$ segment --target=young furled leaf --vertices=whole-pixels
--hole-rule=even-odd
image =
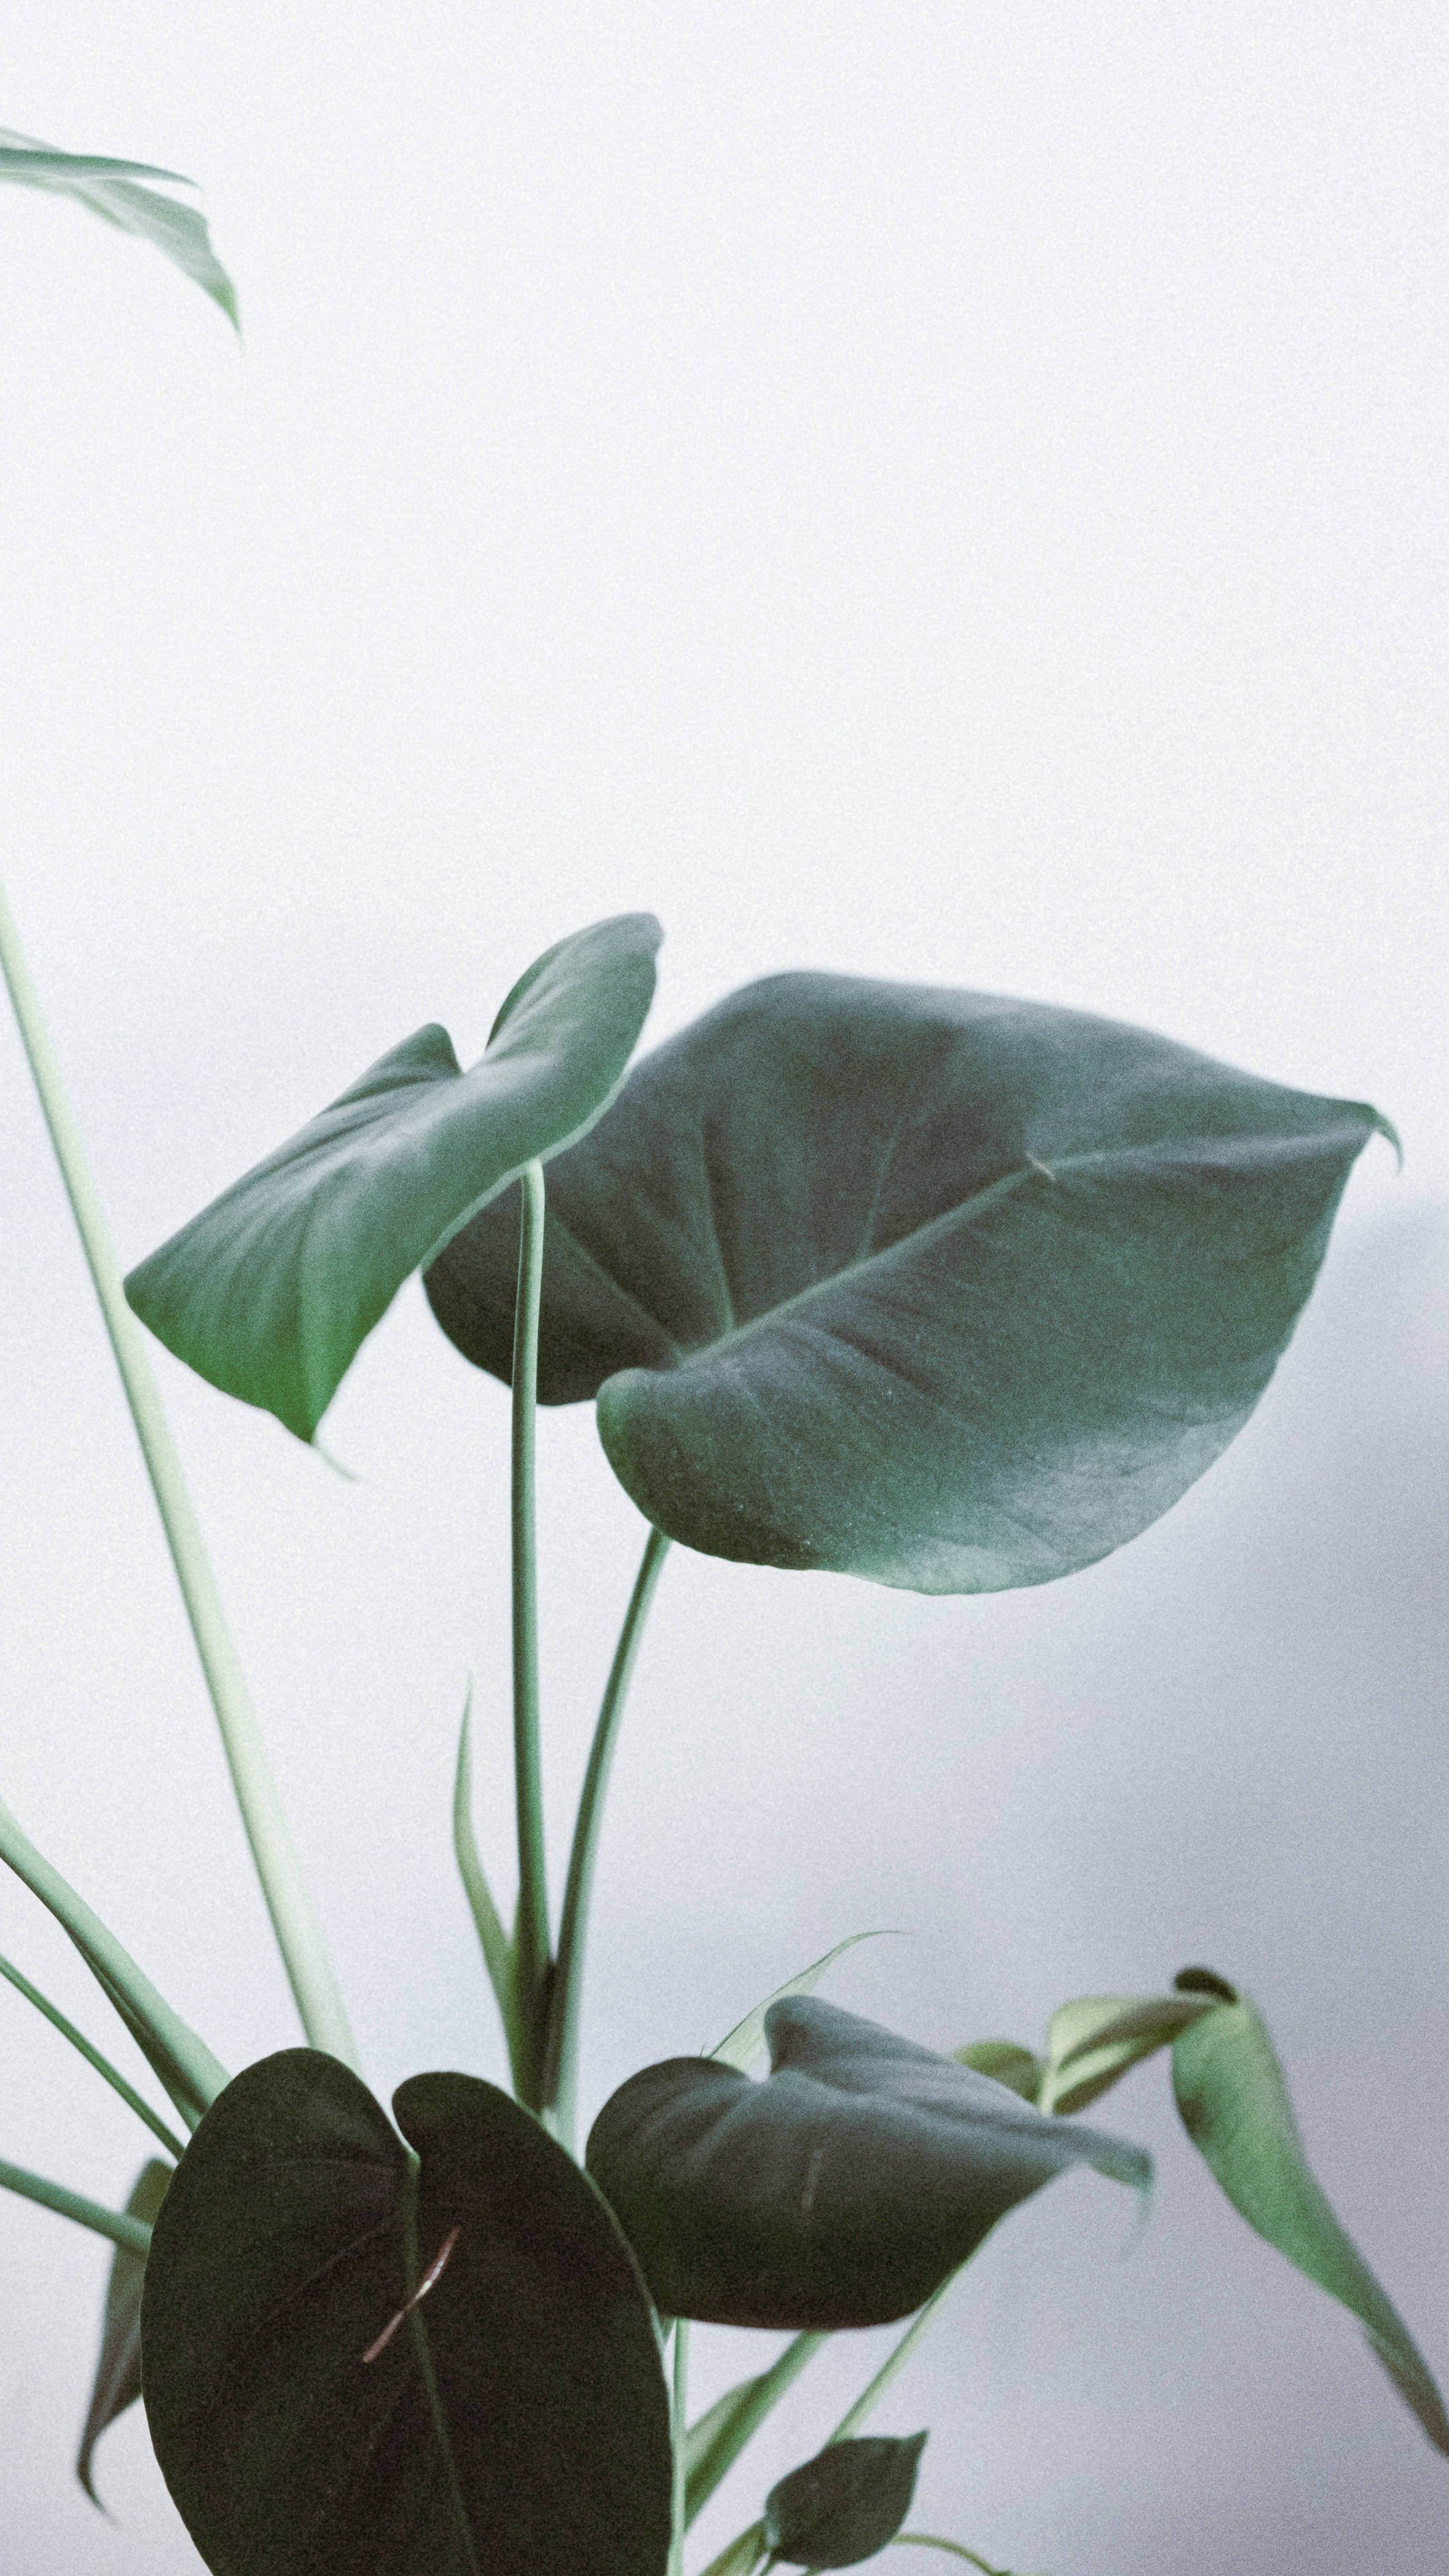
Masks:
[[[668,2403],[653,2316],[629,2251],[598,2192],[531,2115],[490,2084],[460,2074],[419,2075],[398,2088],[393,2113],[420,2160],[417,2174],[380,2106],[350,2071],[318,2051],[296,2049],[266,2059],[234,2080],[202,2123],[176,2172],[153,2234],[142,2304],[145,2399],[153,2443],[173,2498],[213,2576],[473,2576],[515,2567],[535,2576],[663,2576],[669,2545],[672,2470]]]
[[[1134,2065],[1168,2045],[1197,2018],[1219,2007],[1220,1998],[1194,1993],[1177,1993],[1164,1996],[1103,1996],[1077,1999],[1059,2008],[1049,2024],[1048,2057],[1037,2098],[1043,2110],[1069,2115],[1089,2105],[1119,2081]]]
[[[660,926],[650,915],[627,915],[595,925],[556,945],[530,967],[502,1003],[482,1059],[465,1074],[444,1029],[430,1024],[382,1058],[334,1102],[130,1273],[124,1287],[133,1310],[169,1349],[223,1391],[270,1410],[301,1439],[310,1441],[350,1362],[409,1274],[435,1255],[456,1228],[532,1163],[576,1140],[600,1114],[623,1076],[652,997]]]
[[[1075,2161],[1142,2189],[1150,2181],[1151,2158],[1127,2142],[1044,2117],[1003,2085],[813,1997],[773,2004],[765,2021],[773,2071],[759,2084],[711,2059],[676,2059],[634,2075],[603,2107],[589,2139],[586,2161],[619,2217],[661,2313],[743,2325],[823,2330],[888,2322],[916,2309],[973,2252],[1000,2217]]]
[[[824,2569],[853,2565],[874,2556],[895,2538],[911,2506],[920,2456],[928,2435],[923,2431],[908,2438],[864,2437],[833,2443],[774,2485],[767,2498],[763,2520],[764,2537],[774,2557],[792,2565]]]
[[[1350,2309],[1362,2322],[1373,2350],[1435,2447],[1449,2454],[1449,2418],[1429,2370],[1397,2312],[1342,2229],[1306,2160],[1283,2075],[1262,2017],[1248,1997],[1219,2002],[1173,2042],[1173,2087],[1185,2128],[1229,2199],[1248,2223],[1318,2285]]]
[[[95,2448],[102,2433],[141,2396],[140,2310],[146,2258],[118,2245],[112,2260],[103,2316],[101,2346],[91,2398],[76,2464],[76,2474],[89,2499],[100,2507],[91,2472]],[[145,2164],[126,2204],[127,2214],[153,2224],[175,2169],[167,2162],[154,2158]]]
[[[819,974],[787,974],[744,988],[640,1064],[593,1133],[552,1167],[540,1334],[539,1399],[552,1403],[596,1397],[604,1450],[640,1510],[663,1533],[716,1556],[783,1567],[835,1569],[929,1592],[989,1590],[1041,1582],[1095,1561],[1151,1524],[1219,1456],[1260,1398],[1312,1285],[1353,1160],[1384,1122],[1374,1109],[1281,1088],[1134,1028],[1043,1005]],[[424,1277],[434,1314],[467,1358],[505,1378],[510,1366],[517,1212],[501,1198],[458,1232]]]
[[[110,224],[151,242],[215,301],[235,327],[239,324],[234,286],[212,251],[206,221],[192,208],[139,182],[153,180],[188,189],[195,184],[176,173],[125,160],[62,152],[17,133],[0,128],[0,181],[68,195]]]

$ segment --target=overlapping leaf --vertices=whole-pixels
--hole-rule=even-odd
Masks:
[[[643,1062],[590,1136],[552,1167],[538,1390],[546,1403],[596,1397],[603,1446],[645,1517],[670,1536],[720,1556],[797,1568],[830,1567],[928,1591],[975,1591],[1043,1581],[1099,1558],[1158,1518],[1222,1451],[1260,1397],[1313,1282],[1352,1162],[1382,1121],[1373,1109],[1284,1089],[1132,1028],[1041,1005],[824,975],[788,974],[743,989]],[[459,1231],[425,1277],[437,1319],[469,1359],[509,1374],[516,1212],[501,1199]]]
[[[1173,2085],[1184,2125],[1225,2193],[1244,2218],[1297,2267],[1361,2319],[1375,2353],[1434,2445],[1449,2454],[1449,2422],[1438,2389],[1405,2324],[1344,2232],[1308,2166],[1279,2062],[1261,2017],[1250,1999],[1240,1997],[1210,2010],[1177,2037],[1173,2045]]]
[[[1170,1995],[1085,1997],[1073,2000],[1053,2013],[1048,2033],[1048,2056],[1037,2098],[1041,2108],[1063,2114],[1078,2112],[1115,2085],[1133,2066],[1173,2041],[1203,2014],[1218,2008],[1220,1997],[1180,1991]]]
[[[113,2255],[103,2317],[100,2355],[76,2465],[76,2475],[92,2503],[100,2504],[91,2475],[94,2455],[101,2434],[141,2396],[140,2314],[145,2258],[119,2245]],[[126,2213],[151,2225],[158,2214],[174,2169],[168,2162],[154,2158],[145,2165],[126,2204]]]
[[[894,2539],[909,2511],[926,2432],[904,2438],[869,2436],[833,2443],[777,2483],[766,2499],[762,2533],[774,2557],[788,2564],[820,2569],[854,2565],[877,2554]]]
[[[623,2224],[661,2312],[728,2323],[816,2330],[882,2323],[913,2311],[973,2252],[1000,2217],[1075,2161],[1141,2188],[1150,2178],[1150,2158],[1127,2142],[1045,2118],[1003,2085],[814,1998],[797,1997],[772,2006],[765,2022],[773,2071],[759,2084],[709,2058],[670,2060],[632,2077],[605,2105],[590,2136],[586,2160]]]
[[[202,2123],[176,2173],[153,2235],[141,2312],[146,2404],[154,2445],[173,2497],[213,2576],[475,2576],[515,2566],[535,2576],[663,2576],[669,2541],[671,2470],[668,2406],[653,2319],[632,2258],[599,2194],[532,2117],[494,2087],[460,2074],[413,2077],[393,2098],[397,2121],[422,2160],[415,2185],[404,2149],[379,2106],[350,2071],[315,2051],[287,2050],[237,2077]],[[427,2297],[401,2315],[425,2267],[437,2274]]]
[[[238,318],[235,289],[211,248],[206,222],[197,210],[141,182],[151,180],[189,189],[193,183],[172,172],[124,160],[62,152],[23,135],[0,128],[0,180],[67,195],[113,225],[154,244],[216,302],[235,326]]]
[[[465,1074],[442,1027],[427,1026],[381,1059],[333,1103],[130,1273],[124,1284],[133,1309],[166,1346],[219,1388],[272,1411],[300,1438],[310,1440],[347,1367],[406,1277],[434,1254],[463,1221],[535,1161],[555,1154],[592,1124],[621,1080],[652,998],[659,924],[649,915],[627,915],[595,925],[552,948],[517,982],[500,1009],[482,1059]]]

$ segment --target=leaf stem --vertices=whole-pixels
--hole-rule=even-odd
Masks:
[[[588,1913],[605,1795],[618,1732],[647,1616],[671,1542],[659,1530],[651,1528],[610,1670],[586,1768],[568,1870],[550,2011],[544,2100],[553,2107],[555,2132],[567,2146],[573,2133],[584,1954]]]
[[[767,2370],[735,2391],[736,2403],[704,2451],[696,2458],[688,2475],[686,2521],[692,2523],[752,2436],[801,2370],[829,2339],[823,2331],[807,2331],[797,2334]]]
[[[829,2437],[827,2446],[850,2438],[866,2419],[906,2360],[958,2275],[952,2272],[918,2312],[884,2363]]]
[[[683,2576],[683,2554],[686,2523],[686,2454],[689,2321],[682,2317],[675,2322],[671,2406],[672,2464],[671,2535],[667,2576]]]
[[[517,2088],[519,2074],[512,1949],[484,1874],[472,1822],[471,1691],[470,1683],[460,1733],[453,1801],[453,1835],[455,1854],[480,1941],[486,1967],[499,2010]]]
[[[131,2108],[178,2161],[184,2152],[184,2145],[161,2118],[93,2044],[8,1960],[0,1955],[0,1974],[40,2011]]]
[[[544,2108],[543,2076],[551,1963],[540,1765],[535,1466],[537,1359],[544,1240],[545,1196],[542,1163],[535,1160],[522,1173],[520,1243],[512,1370],[512,1627],[515,1775],[520,1892],[513,1941],[514,1982],[519,2042],[519,2097],[535,2112]]]
[[[301,1872],[201,1535],[150,1367],[141,1329],[126,1305],[118,1263],[8,906],[0,888],[0,963],[147,1468],[221,1735],[240,1813],[307,2040],[357,2070],[356,2049]]]
[[[979,2570],[982,2576],[1009,2576],[1009,2571],[997,2569],[973,2551],[961,2544],[931,2535],[912,2533],[897,2533],[888,2546],[910,2545],[927,2547],[957,2556]]]
[[[152,2228],[144,2221],[125,2213],[114,2212],[101,2204],[0,2159],[0,2186],[88,2227],[144,2260],[149,2248]]]

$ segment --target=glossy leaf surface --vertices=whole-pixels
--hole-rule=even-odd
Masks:
[[[767,2498],[763,2520],[765,2541],[776,2557],[791,2565],[832,2569],[857,2564],[884,2549],[898,2533],[912,2502],[919,2461],[927,2436],[924,2432],[905,2438],[870,2436],[833,2443],[777,2483]]]
[[[495,2088],[465,2075],[420,2075],[393,2098],[398,2123],[422,2159],[415,2206],[406,2155],[380,2107],[348,2069],[316,2052],[292,2049],[250,2068],[221,2095],[179,2166],[154,2234],[141,2313],[146,2403],[153,2441],[174,2500],[214,2576],[483,2576],[517,2566],[536,2576],[662,2576],[668,2552],[671,2476],[668,2403],[652,2318],[632,2260],[597,2192],[532,2117]],[[384,2332],[452,2237],[435,2285],[383,2344]]]
[[[480,1062],[463,1073],[445,1030],[430,1024],[383,1057],[333,1103],[131,1272],[124,1284],[131,1307],[169,1349],[221,1389],[270,1410],[301,1439],[310,1440],[345,1371],[407,1276],[435,1254],[458,1226],[532,1162],[556,1154],[596,1119],[623,1076],[652,997],[659,925],[650,915],[627,915],[579,932],[538,959],[505,999]],[[518,1241],[516,1206],[512,1214],[515,1269]]]
[[[673,2059],[634,2076],[605,2105],[590,2136],[587,2161],[625,2228],[660,2312],[740,2325],[825,2329],[887,2322],[913,2311],[974,2251],[1000,2216],[1077,2160],[1141,2189],[1150,2179],[1150,2158],[1128,2143],[1046,2119],[1003,2085],[815,1998],[796,1998],[771,2006],[766,2025],[773,2071],[760,2085],[710,2059]]]
[[[94,2453],[101,2434],[141,2396],[140,2315],[145,2259],[120,2245],[113,2256],[102,2322],[101,2346],[91,2399],[76,2464],[76,2476],[93,2503],[100,2504],[91,2475]],[[126,2204],[127,2214],[153,2224],[175,2168],[159,2158],[146,2163]]]
[[[0,180],[67,195],[113,225],[152,243],[216,302],[235,326],[238,318],[234,286],[212,251],[206,221],[192,208],[140,182],[153,179],[188,189],[193,184],[175,173],[123,160],[62,152],[20,134],[0,129]]]
[[[646,1518],[673,1538],[722,1557],[794,1568],[831,1568],[932,1592],[988,1590],[1044,1581],[1096,1560],[1155,1521],[1217,1457],[1259,1399],[1313,1282],[1352,1161],[1382,1122],[1372,1109],[1280,1088],[1138,1030],[1064,1010],[964,993],[798,973],[747,986],[638,1066],[604,1120],[551,1171],[538,1383],[545,1403],[593,1397],[609,1461]],[[437,1319],[469,1359],[508,1376],[517,1214],[501,1202],[460,1231],[425,1279]]]
[[[1385,2370],[1435,2446],[1449,2454],[1449,2420],[1431,2375],[1399,2315],[1344,2232],[1307,2164],[1283,2075],[1263,2020],[1251,2001],[1244,1997],[1209,2011],[1178,2037],[1173,2046],[1173,2087],[1184,2124],[1226,2195],[1244,2218],[1304,2273],[1358,2316]]]

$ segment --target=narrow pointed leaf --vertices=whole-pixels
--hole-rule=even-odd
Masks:
[[[1375,2353],[1434,2445],[1449,2454],[1449,2422],[1438,2390],[1405,2325],[1343,2230],[1307,2164],[1283,2075],[1262,2017],[1248,1998],[1211,2010],[1180,2035],[1173,2044],[1173,2083],[1184,2126],[1227,2196],[1243,2217],[1306,2275],[1360,2318]]]
[[[1046,2063],[1022,2044],[1002,2039],[989,2039],[968,2044],[955,2052],[957,2061],[1006,2085],[1028,2103],[1037,2105]]]
[[[866,1933],[848,1937],[764,1999],[709,2052],[712,2059],[747,2074],[766,2053],[765,2020],[772,2006],[793,1996],[810,1994],[833,1962],[858,1942],[879,1937],[880,1933]]]
[[[196,210],[139,182],[152,179],[188,189],[193,183],[172,172],[125,160],[61,152],[20,134],[0,129],[0,180],[68,195],[108,222],[153,244],[216,302],[235,326],[238,321],[235,288],[211,248],[206,222]]]
[[[914,2311],[972,2253],[999,2218],[1074,2161],[1143,2189],[1150,2178],[1150,2158],[1124,2141],[1050,2120],[990,2079],[812,1997],[772,2005],[766,2025],[773,2071],[759,2084],[709,2058],[671,2060],[634,2076],[604,2105],[589,2140],[587,2162],[624,2226],[660,2312],[741,2325],[819,2329],[884,2323]]]
[[[763,2523],[756,2523],[742,2533],[712,2560],[703,2572],[703,2576],[751,2576],[767,2553],[763,2535]]]
[[[639,1065],[605,1119],[551,1171],[538,1390],[545,1403],[595,1396],[606,1455],[642,1513],[667,1535],[726,1559],[835,1570],[931,1592],[989,1590],[1044,1581],[1098,1559],[1155,1521],[1218,1456],[1258,1401],[1312,1285],[1353,1159],[1383,1122],[1373,1109],[1284,1089],[1137,1030],[1069,1011],[963,993],[796,973],[744,988]],[[461,1230],[425,1277],[437,1319],[469,1359],[507,1375],[517,1217],[501,1202]]]
[[[1058,2009],[1049,2024],[1048,2061],[1038,2098],[1041,2109],[1065,2115],[1078,2112],[1111,2088],[1136,2064],[1171,2042],[1204,2013],[1220,2008],[1217,1998],[1199,1994],[1180,1993],[1164,1996],[1078,1998]]]
[[[652,997],[659,926],[649,915],[627,915],[595,925],[552,948],[517,983],[499,1011],[483,1058],[465,1074],[442,1027],[428,1025],[379,1060],[333,1103],[131,1272],[125,1283],[129,1304],[167,1347],[218,1388],[271,1411],[300,1438],[310,1441],[352,1359],[409,1274],[436,1254],[458,1226],[534,1161],[556,1154],[597,1119],[623,1075]]]
[[[928,2435],[924,2431],[907,2439],[873,2436],[833,2443],[774,2485],[767,2498],[763,2520],[765,2541],[775,2556],[789,2564],[819,2569],[854,2565],[876,2554],[895,2539],[913,2498],[919,2459]]]
[[[141,2396],[140,2317],[145,2258],[119,2245],[113,2257],[103,2316],[100,2353],[91,2398],[76,2465],[76,2474],[91,2502],[101,2505],[92,2479],[92,2462],[100,2435]],[[127,2214],[153,2225],[175,2168],[158,2158],[146,2163],[126,2205]]]
[[[142,2303],[145,2398],[153,2441],[174,2500],[214,2576],[480,2576],[515,2567],[537,2576],[663,2576],[669,2544],[671,2484],[669,2408],[653,2319],[633,2261],[598,2193],[532,2117],[494,2087],[462,2075],[419,2075],[398,2089],[393,2111],[421,2160],[417,2181],[381,2108],[349,2070],[317,2052],[294,2049],[260,2062],[234,2081],[192,2140],[157,2222]],[[431,2271],[434,2285],[404,2317],[410,2289]]]

